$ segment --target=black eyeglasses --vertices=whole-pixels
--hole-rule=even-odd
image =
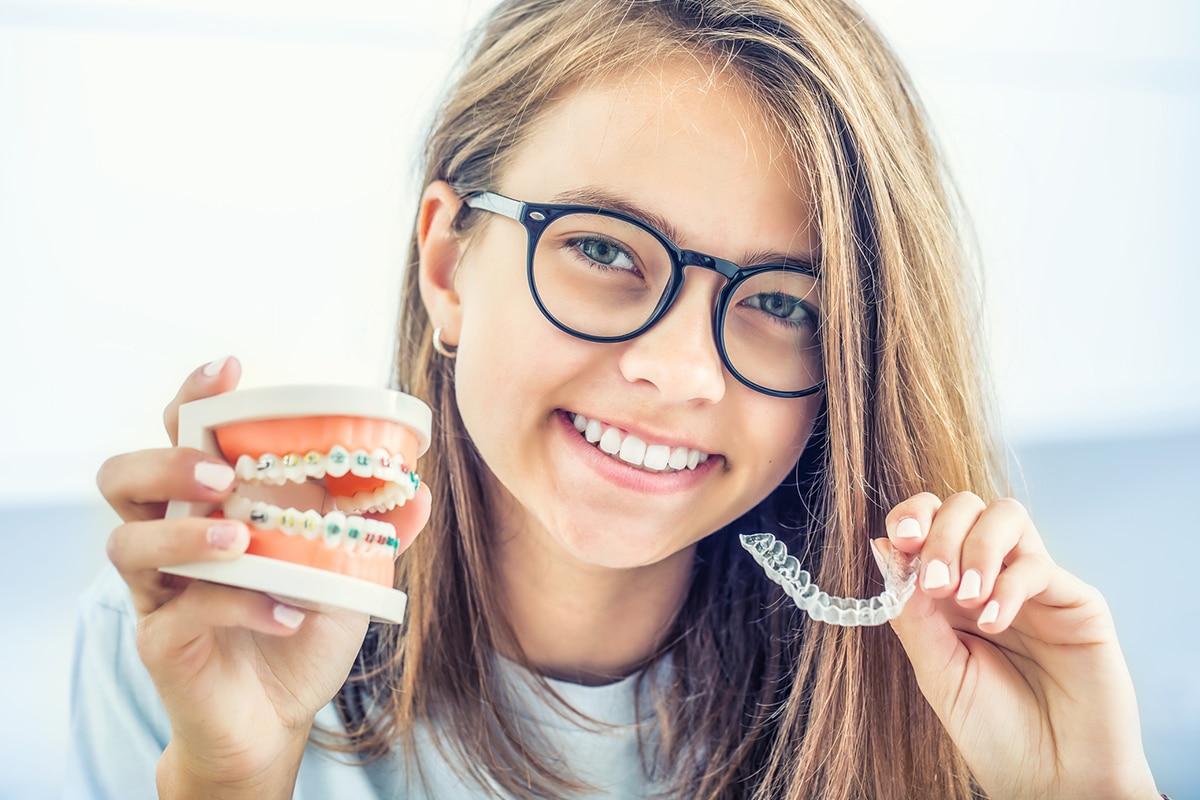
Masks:
[[[737,380],[758,391],[776,397],[800,397],[820,391],[825,383],[816,299],[818,283],[814,267],[803,264],[770,264],[743,268],[729,261],[679,247],[654,228],[630,215],[593,206],[525,203],[489,191],[465,197],[467,207],[503,215],[522,224],[528,233],[527,278],[534,301],[547,319],[562,331],[591,342],[612,343],[636,338],[662,319],[679,296],[685,277],[684,268],[692,266],[715,271],[727,279],[717,298],[713,316],[713,334],[722,363]]]

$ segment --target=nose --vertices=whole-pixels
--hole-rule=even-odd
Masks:
[[[624,377],[632,383],[649,383],[656,387],[664,401],[672,403],[686,403],[694,401],[718,402],[725,393],[727,376],[712,333],[713,298],[722,281],[722,276],[708,271],[692,270],[673,304],[656,324],[640,336],[625,343],[620,359],[620,368]]]

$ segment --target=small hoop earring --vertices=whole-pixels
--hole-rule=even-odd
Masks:
[[[435,351],[442,356],[448,359],[454,359],[457,354],[458,346],[444,343],[441,338],[442,328],[435,328],[432,335],[432,345]]]

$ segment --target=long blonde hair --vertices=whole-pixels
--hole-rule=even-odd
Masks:
[[[670,653],[670,680],[654,689],[658,726],[643,746],[648,769],[680,798],[960,798],[972,795],[969,772],[918,690],[898,641],[889,629],[846,629],[810,623],[766,580],[729,532],[770,523],[831,593],[867,596],[881,588],[866,540],[882,535],[890,507],[919,491],[996,493],[998,477],[969,317],[973,300],[946,180],[907,75],[858,8],[838,0],[509,0],[496,8],[434,123],[426,149],[424,183],[445,179],[462,194],[493,188],[511,154],[555,100],[574,87],[665,56],[684,54],[741,81],[809,179],[819,218],[826,386],[824,412],[794,476],[737,524],[700,542],[687,598],[672,631],[652,660]],[[561,774],[505,705],[496,651],[517,652],[489,567],[489,512],[481,477],[486,469],[457,416],[451,363],[431,352],[431,324],[419,297],[415,234],[408,262],[396,364],[398,387],[425,399],[434,409],[435,440],[421,471],[434,492],[433,515],[426,530],[399,560],[397,585],[410,595],[406,629],[372,628],[355,671],[338,699],[355,751],[377,757],[398,742],[411,754],[414,726],[428,722],[441,747],[477,779],[524,798],[558,797],[579,786],[573,776]],[[466,214],[459,227],[469,236],[472,217]]]

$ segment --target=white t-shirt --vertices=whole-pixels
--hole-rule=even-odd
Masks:
[[[83,598],[77,632],[72,673],[71,744],[66,773],[66,798],[129,800],[157,797],[154,769],[170,737],[170,724],[135,648],[135,617],[127,587],[110,567]],[[505,661],[512,689],[522,700],[528,715],[574,776],[598,789],[585,798],[637,798],[651,796],[656,791],[645,775],[640,755],[635,707],[636,676],[595,688],[551,680],[551,686],[575,709],[603,726],[583,725],[553,707],[532,690],[532,675]],[[426,729],[416,730],[417,754],[424,782],[406,772],[401,754],[363,767],[349,762],[349,757],[309,745],[300,768],[294,796],[297,800],[359,800],[363,798],[496,798],[496,789],[480,789],[440,755]],[[327,730],[342,730],[338,716],[331,704],[318,713],[315,723]],[[653,704],[643,702],[642,730],[652,725]]]

